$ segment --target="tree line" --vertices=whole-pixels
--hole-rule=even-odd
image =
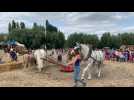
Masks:
[[[107,47],[114,48],[118,48],[122,45],[134,45],[134,33],[120,33],[116,35],[112,35],[112,33],[108,32],[104,33],[101,37],[100,39],[96,34],[92,35],[88,33],[76,33],[78,32],[73,33],[68,36],[67,40],[65,40],[65,38],[64,33],[59,30],[58,29],[57,27],[51,24],[50,23],[47,19],[45,23],[46,24],[45,27],[42,25],[38,25],[37,23],[33,23],[32,28],[27,28],[24,22],[18,22],[14,20],[12,20],[8,25],[8,32],[7,37],[9,38],[6,38],[8,40],[15,40],[21,43],[25,44],[26,47],[29,48],[33,49],[44,48],[44,47],[46,43],[47,49],[56,48],[56,49],[61,48],[72,48],[75,44],[77,42],[87,44],[92,44],[94,48],[100,48]],[[5,35],[1,34],[0,37],[0,41],[5,41],[5,39]]]
[[[19,23],[13,20],[11,23],[10,22],[8,26],[9,34],[8,39],[11,40],[15,40],[26,45],[27,48],[37,49],[40,48],[44,48],[46,43],[46,45],[48,49],[55,48],[63,48],[64,46],[65,39],[64,34],[57,29],[57,27],[56,27],[51,24],[50,24],[48,20],[46,20],[46,28],[42,25],[38,25],[37,23],[33,23],[33,24],[32,28],[28,28],[26,27],[24,22],[21,22]]]
[[[107,32],[103,34],[99,40],[99,37],[96,35],[91,35],[83,33],[74,33],[69,36],[67,40],[67,44],[69,47],[73,47],[75,44],[75,42],[83,43],[88,44],[92,44],[94,48],[101,48],[105,47],[116,48],[114,49],[120,48],[121,45],[134,45],[134,33],[122,33],[122,34],[120,33],[116,35],[113,35],[109,32]]]

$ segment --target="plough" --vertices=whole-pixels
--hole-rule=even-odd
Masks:
[[[48,57],[44,58],[41,58],[44,60],[50,63],[57,64],[55,65],[61,66],[61,67],[60,71],[65,72],[73,72],[74,70],[73,71],[73,66],[71,65],[66,65],[59,63],[56,61]]]

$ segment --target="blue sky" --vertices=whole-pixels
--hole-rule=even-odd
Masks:
[[[14,19],[20,22],[21,21],[25,22],[26,26],[30,28],[32,26],[33,22],[37,22],[37,23],[42,25],[45,24],[45,20],[48,19],[50,22],[51,23],[56,26],[63,32],[64,32],[66,37],[70,34],[74,32],[84,32],[90,34],[97,34],[100,36],[105,32],[111,32],[112,34],[116,34],[120,32],[120,33],[125,32],[134,32],[134,13],[132,12],[0,12],[0,33],[2,32],[6,33],[8,30],[8,23]]]

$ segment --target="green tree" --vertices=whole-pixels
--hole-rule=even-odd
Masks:
[[[20,23],[20,28],[23,29],[25,29],[25,23],[23,22]]]
[[[69,35],[67,39],[67,46],[70,47],[74,47],[75,43],[77,42],[87,44],[91,44],[95,47],[97,47],[97,46],[99,42],[98,36],[96,35],[88,35],[84,33],[74,33],[70,35]]]
[[[16,24],[14,20],[12,20],[12,30],[16,29]]]
[[[102,35],[100,44],[102,48],[105,47],[112,47],[111,42],[112,44],[112,40],[111,35],[108,31],[108,33],[105,33]]]
[[[17,27],[15,28],[20,29],[19,23],[17,21],[16,26]]]
[[[8,36],[8,34],[6,33],[0,33],[0,43],[2,41],[6,41]]]
[[[33,25],[33,29],[37,29],[37,23],[34,22]]]
[[[31,28],[26,28],[24,23],[22,21],[20,24],[20,28],[17,27],[11,31],[9,35],[9,40],[13,40],[12,39],[17,41],[26,45],[27,48],[37,49],[43,47],[45,43],[46,45],[47,43],[47,47],[48,49],[55,48],[63,48],[64,46],[65,40],[64,33],[63,33],[59,31],[57,31],[57,28],[49,23],[47,33],[47,37],[45,40],[45,27],[37,24],[38,23],[34,23],[32,28],[30,29]],[[17,26],[17,24],[15,25]]]
[[[54,26],[50,24],[48,20],[46,20],[46,30],[50,32],[58,32],[58,29]]]
[[[12,29],[11,23],[9,23],[8,26],[8,32],[10,33]]]

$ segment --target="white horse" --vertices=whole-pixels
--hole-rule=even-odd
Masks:
[[[40,73],[42,70],[46,65],[44,64],[46,64],[44,60],[42,59],[45,58],[47,57],[45,56],[49,57],[53,57],[51,58],[55,60],[56,58],[55,59],[56,54],[54,50],[47,50],[47,52],[43,49],[38,49],[36,50],[32,50],[32,54],[30,55],[26,54],[23,56],[24,58],[23,57],[24,61],[24,68],[29,67],[30,65],[30,67],[34,65],[36,65],[37,68]]]
[[[44,62],[42,58],[44,58],[46,55],[46,53],[44,49],[38,49],[34,51],[34,56],[36,60],[37,67],[39,72],[41,72],[44,66]]]
[[[93,52],[92,47],[91,45],[82,44],[78,44],[77,42],[77,46],[75,46],[80,48],[80,52],[82,56],[83,61],[84,60],[88,60],[89,61],[88,65],[84,68],[82,72],[81,79],[85,79],[85,75],[87,71],[88,75],[88,79],[91,79],[92,78],[91,73],[91,67],[93,67],[93,64],[96,65],[98,74],[98,77],[102,76],[101,75],[101,71],[104,59],[104,55],[102,51],[100,50],[94,50]]]

